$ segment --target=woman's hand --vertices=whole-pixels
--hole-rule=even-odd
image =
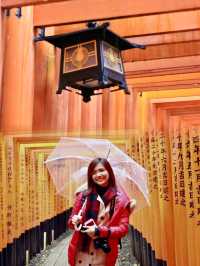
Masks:
[[[134,199],[131,199],[129,203],[130,212],[131,214],[134,210],[136,206],[137,201],[135,200],[137,199],[132,198]]]
[[[71,220],[72,220],[72,224],[75,226],[77,226],[81,223],[82,217],[81,215],[74,215]]]
[[[95,238],[95,228],[98,226],[94,225],[90,225],[92,226],[85,226],[83,227],[87,229],[84,229],[84,233],[87,233],[91,238]]]

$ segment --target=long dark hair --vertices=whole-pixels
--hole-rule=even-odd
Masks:
[[[94,172],[94,170],[97,164],[101,163],[105,168],[108,171],[109,175],[109,181],[108,186],[111,187],[116,187],[115,175],[114,174],[111,166],[107,159],[103,158],[96,158],[89,164],[88,169],[88,175],[87,173],[88,179],[88,190],[92,190],[96,185],[93,180],[92,176]]]

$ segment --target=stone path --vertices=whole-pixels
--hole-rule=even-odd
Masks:
[[[29,266],[68,266],[67,259],[67,248],[70,237],[70,233],[65,233],[67,234],[64,234],[52,243],[52,245],[48,246],[46,250],[42,252],[32,259],[30,263],[29,262]],[[118,264],[115,266],[139,266],[135,260],[131,252],[131,242],[130,235],[128,235],[128,236],[122,239],[122,249],[120,249],[119,254]]]
[[[47,249],[43,251],[35,257],[30,261],[29,266],[66,266],[68,265],[67,260],[67,248],[70,237],[70,235],[69,233],[65,233],[57,239],[49,246],[47,246]]]

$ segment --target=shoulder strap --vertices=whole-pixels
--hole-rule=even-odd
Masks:
[[[81,215],[84,207],[85,207],[86,201],[86,196],[83,191],[81,199],[81,207],[78,213],[78,215]]]
[[[85,202],[86,198],[87,197],[85,193],[83,191],[81,201],[82,204]]]
[[[111,218],[114,212],[115,202],[115,198],[117,197],[113,197],[111,201],[109,215],[110,215],[110,219]]]

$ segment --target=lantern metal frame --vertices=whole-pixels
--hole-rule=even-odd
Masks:
[[[119,36],[115,33],[108,29],[109,23],[107,22],[99,25],[95,22],[89,22],[86,29],[75,32],[65,34],[50,36],[45,36],[45,31],[43,27],[39,36],[35,38],[35,41],[46,41],[61,49],[61,56],[59,80],[59,86],[56,93],[61,94],[63,90],[72,91],[74,88],[78,94],[82,95],[84,102],[88,102],[91,100],[91,96],[102,94],[97,91],[108,88],[118,87],[117,89],[113,89],[110,91],[123,90],[126,94],[130,94],[125,78],[123,62],[122,60],[121,51],[133,48],[145,49],[144,45],[134,44]],[[96,64],[85,66],[78,68],[79,64],[78,60],[76,69],[76,61],[72,67],[70,55],[68,61],[65,61],[67,52],[67,49],[70,50],[69,55],[74,46],[74,55],[78,51],[82,51],[82,59],[84,59],[84,53],[87,49],[83,46],[95,41],[96,57]],[[70,66],[75,69],[71,71],[63,71],[65,68],[65,64]],[[107,50],[107,55],[110,59],[110,66],[106,62],[106,48]],[[85,52],[85,57],[89,55]]]

